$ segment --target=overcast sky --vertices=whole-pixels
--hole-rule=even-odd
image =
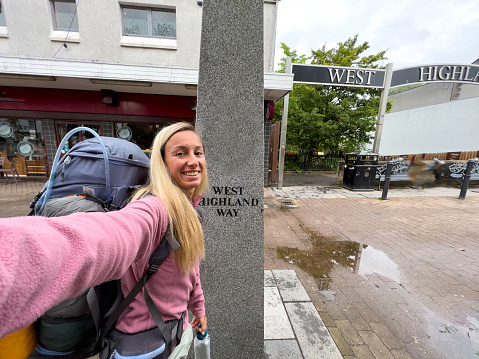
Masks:
[[[388,59],[383,63],[393,63],[393,69],[430,64],[470,64],[479,58],[479,0],[327,0],[280,0],[278,7],[275,64],[275,70],[283,54],[279,44],[283,42],[299,54],[311,55],[311,49],[317,50],[325,44],[327,49],[331,48],[353,36],[359,34],[358,43],[369,42],[370,48],[365,54],[374,54],[387,49],[386,55]]]

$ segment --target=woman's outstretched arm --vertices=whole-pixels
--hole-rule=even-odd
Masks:
[[[151,246],[157,246],[167,227],[167,213],[161,201],[154,197],[149,197],[131,203],[121,211],[105,213],[79,213],[64,217],[53,218],[33,217],[21,217],[0,219],[0,338],[14,331],[30,324],[51,307],[68,298],[76,296],[88,288],[106,281],[120,278],[135,260],[151,252]]]

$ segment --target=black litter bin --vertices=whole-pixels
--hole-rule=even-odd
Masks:
[[[352,190],[363,191],[374,190],[374,184],[378,161],[378,155],[364,151],[357,151],[352,153],[348,153],[346,156],[342,188],[343,187]]]

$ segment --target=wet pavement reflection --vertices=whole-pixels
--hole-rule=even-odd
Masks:
[[[400,274],[397,266],[385,253],[380,251],[376,249],[371,246],[364,246],[366,247],[362,250],[358,274],[359,274],[365,277],[369,274],[379,274],[392,280],[400,284]]]
[[[466,317],[467,323],[463,325],[454,324],[448,321],[426,308],[426,318],[428,322],[428,328],[427,332],[433,345],[441,352],[448,354],[448,358],[459,359],[475,359],[479,358],[479,320],[471,316]]]
[[[336,240],[332,238],[325,237],[318,233],[300,225],[304,232],[308,234],[312,242],[312,249],[303,251],[296,248],[282,246],[277,248],[278,257],[291,264],[296,265],[317,280],[320,291],[325,291],[329,289],[330,278],[329,274],[334,265],[340,265],[350,270],[355,273],[365,277],[369,274],[378,274],[388,278],[398,283],[400,282],[400,275],[396,264],[384,253],[368,245],[352,241]]]
[[[397,283],[402,286],[400,272],[397,265],[389,258],[387,254],[367,244],[344,240],[338,240],[326,237],[300,224],[301,229],[306,233],[311,240],[311,247],[307,250],[301,250],[285,246],[277,246],[277,256],[286,262],[295,265],[313,277],[316,281],[319,291],[327,300],[334,301],[335,292],[331,288],[331,281],[330,272],[336,266],[341,266],[353,273],[367,279],[372,275],[379,275]],[[447,321],[423,305],[419,305],[417,313],[413,313],[417,321],[425,324],[427,337],[432,347],[445,354],[447,358],[462,359],[473,358],[479,358],[479,320],[472,316],[465,318],[466,324],[452,323]],[[412,295],[411,300],[415,302],[416,298]]]

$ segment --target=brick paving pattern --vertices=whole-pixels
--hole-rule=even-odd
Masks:
[[[27,215],[30,210],[29,205],[38,192],[41,191],[46,180],[45,179],[39,180],[26,180],[22,178],[16,183],[11,179],[6,179],[2,178],[0,181],[0,218]]]
[[[297,208],[282,208],[267,189],[265,191],[265,269],[294,269],[303,284],[340,350],[344,358],[374,358],[378,359],[439,358],[479,358],[479,225],[479,197],[473,196],[460,200],[455,197],[420,197],[396,198],[383,201],[373,198],[342,198],[294,199]],[[342,260],[333,249],[331,260],[340,264],[332,264],[329,273],[320,278],[314,266],[325,265],[324,256],[328,256],[327,246],[338,244],[336,252],[345,251]],[[354,245],[361,258],[348,254],[343,243]],[[290,255],[280,259],[278,247]],[[343,265],[348,261],[354,264]]]

